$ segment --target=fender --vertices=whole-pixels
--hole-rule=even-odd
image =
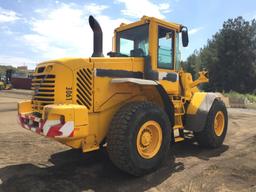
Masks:
[[[212,93],[198,92],[193,95],[191,100],[187,108],[187,110],[185,118],[185,129],[197,132],[199,132],[203,130],[205,126],[208,115],[214,101],[214,100],[219,99],[221,99],[219,93]]]
[[[175,126],[174,125],[174,106],[172,102],[170,100],[167,93],[164,88],[163,88],[161,84],[160,84],[156,81],[152,80],[148,80],[135,78],[113,78],[111,81],[111,82],[116,84],[119,83],[131,83],[139,85],[149,85],[154,86],[157,90],[162,99],[162,103],[163,101],[165,111],[167,114],[171,124],[171,127]]]
[[[158,85],[158,83],[157,82],[152,80],[148,80],[136,78],[114,78],[110,81],[115,84],[118,83],[131,83],[141,85]]]

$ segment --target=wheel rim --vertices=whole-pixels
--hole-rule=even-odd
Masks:
[[[214,123],[214,127],[215,133],[217,136],[221,136],[223,132],[224,128],[225,121],[224,114],[222,111],[220,111],[216,113]]]
[[[141,157],[146,158],[144,159],[149,159],[155,156],[158,152],[161,146],[162,140],[162,130],[160,124],[155,121],[151,120],[144,123],[140,128],[137,136],[137,140],[136,144],[137,150]]]

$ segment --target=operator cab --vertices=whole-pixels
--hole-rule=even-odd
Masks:
[[[115,34],[113,44],[113,51],[107,54],[111,57],[150,57],[151,66],[153,70],[166,71],[175,71],[179,69],[180,58],[179,43],[179,33],[182,33],[182,40],[183,46],[188,46],[188,37],[187,28],[179,24],[171,23],[151,17],[143,16],[140,21],[134,23],[128,24],[122,24],[115,30]]]
[[[144,67],[144,79],[153,80],[159,81],[163,87],[164,87],[168,94],[173,95],[178,95],[182,92],[180,84],[184,84],[179,80],[180,60],[179,39],[179,35],[181,32],[183,46],[186,47],[188,44],[188,36],[187,27],[178,24],[167,22],[153,17],[149,17],[143,16],[140,21],[134,23],[128,24],[121,24],[115,31],[114,39],[113,44],[113,51],[108,54],[111,57],[144,57],[145,64]]]

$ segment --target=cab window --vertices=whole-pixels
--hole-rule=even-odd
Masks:
[[[174,36],[174,31],[170,29],[159,26],[158,29],[158,68],[168,69],[172,69],[174,68],[173,63],[174,57],[173,59],[173,54]]]
[[[145,24],[140,26],[125,30],[117,33],[117,39],[116,44],[117,50],[115,50],[119,53],[124,54],[128,56],[133,56],[137,57],[144,56],[148,56],[149,52],[149,44],[148,40],[149,32],[149,28],[148,24]]]

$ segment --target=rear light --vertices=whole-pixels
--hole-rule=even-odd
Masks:
[[[65,123],[65,117],[66,116],[62,115],[60,117],[60,122],[63,126]]]

